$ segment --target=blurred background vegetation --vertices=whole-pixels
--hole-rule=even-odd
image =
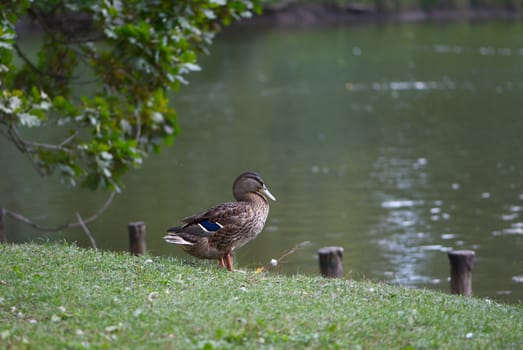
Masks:
[[[510,11],[520,11],[523,6],[523,1],[519,0],[362,0],[358,1],[346,0],[272,0],[268,0],[264,3],[272,7],[281,7],[293,5],[305,6],[316,5],[320,5],[333,8],[343,8],[356,10],[356,9],[379,12],[390,12],[420,10],[427,11],[450,10],[488,10],[497,11],[501,10]]]

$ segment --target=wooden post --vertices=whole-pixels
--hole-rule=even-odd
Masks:
[[[318,250],[319,262],[320,268],[320,272],[324,277],[333,278],[337,278],[342,277],[343,273],[343,268],[342,261],[344,248],[340,247],[325,247]]]
[[[146,227],[144,222],[132,222],[128,224],[128,228],[130,245],[130,253],[134,255],[139,256],[144,254],[146,250]]]
[[[8,240],[6,238],[5,227],[5,222],[6,212],[5,208],[0,208],[0,243],[4,243]]]
[[[451,267],[451,280],[450,282],[451,294],[457,294],[469,297],[472,295],[472,284],[471,271],[475,263],[475,252],[468,250],[449,251],[448,256]]]

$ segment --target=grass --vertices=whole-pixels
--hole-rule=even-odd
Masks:
[[[345,279],[330,280],[319,277],[293,276],[247,271],[230,273],[211,264],[197,262],[193,264],[174,259],[148,256],[133,257],[126,254],[82,249],[68,245],[46,244],[23,244],[19,245],[0,245],[0,349],[108,348],[113,349],[193,349],[268,348],[357,349],[361,348],[412,349],[438,348],[461,349],[503,348],[514,349],[523,347],[523,306],[507,305],[479,299],[447,295],[441,293]]]

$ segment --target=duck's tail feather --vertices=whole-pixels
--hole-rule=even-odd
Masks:
[[[175,232],[170,232],[170,233],[163,237],[166,242],[174,244],[183,245],[194,245],[194,242],[192,242],[188,241],[179,235]]]

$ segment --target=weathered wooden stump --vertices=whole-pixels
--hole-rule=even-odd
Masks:
[[[140,221],[141,222],[132,222],[128,224],[129,239],[130,245],[130,253],[134,255],[139,256],[144,254],[146,250],[146,228],[145,223]]]
[[[451,293],[462,295],[469,297],[472,295],[472,280],[471,271],[475,264],[475,252],[468,250],[449,251],[448,256],[451,267],[451,276],[450,285]]]
[[[6,212],[5,208],[0,208],[0,243],[4,243],[8,240],[6,238],[5,227],[5,222]]]
[[[343,267],[342,262],[344,249],[341,247],[325,247],[318,250],[319,264],[320,268],[320,272],[322,276],[330,278],[337,278],[342,277],[343,273]]]

